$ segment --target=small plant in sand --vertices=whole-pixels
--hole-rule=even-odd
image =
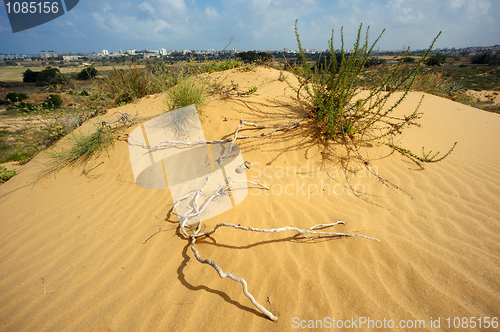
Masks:
[[[114,143],[114,134],[108,126],[100,124],[95,126],[94,131],[87,133],[73,133],[69,138],[70,142],[70,146],[68,149],[58,150],[53,150],[48,152],[50,159],[45,168],[40,175],[41,178],[56,172],[69,165],[85,165],[92,159],[97,157],[101,154],[109,149]]]
[[[362,43],[362,23],[359,28],[356,41],[350,54],[345,53],[342,28],[340,33],[341,39],[340,53],[336,52],[334,45],[334,30],[329,41],[330,56],[322,58],[313,68],[309,67],[307,58],[302,48],[296,21],[295,32],[301,59],[294,72],[300,84],[296,90],[298,99],[314,121],[317,135],[324,140],[334,140],[344,145],[347,152],[347,164],[354,157],[360,161],[384,183],[399,188],[381,177],[372,169],[369,156],[360,154],[361,148],[365,148],[369,141],[389,140],[388,145],[398,151],[409,156],[416,157],[413,153],[392,143],[392,139],[409,126],[419,126],[418,120],[422,114],[418,112],[422,99],[412,113],[400,116],[393,113],[408,95],[424,63],[440,33],[434,38],[429,48],[415,64],[400,61],[383,73],[379,80],[369,87],[366,94],[361,94],[360,75],[374,48],[385,30],[381,33],[371,45],[368,41],[369,35],[369,26],[366,30],[364,41]],[[437,154],[431,156],[427,155],[417,160],[428,162],[437,161]],[[446,156],[451,152],[454,146],[444,155]],[[401,91],[398,96],[393,94],[397,91]],[[408,55],[408,48],[402,59]]]
[[[428,51],[426,51],[416,65],[409,67],[401,61],[381,78],[377,85],[371,88],[369,95],[361,97],[359,87],[360,75],[375,46],[383,34],[384,30],[370,46],[368,40],[370,28],[366,29],[365,42],[361,44],[362,23],[358,30],[357,39],[351,52],[348,56],[344,48],[343,29],[341,29],[341,48],[339,57],[334,47],[334,31],[329,41],[330,56],[324,58],[311,69],[308,64],[307,58],[302,48],[296,21],[295,30],[298,45],[302,60],[302,65],[296,68],[295,72],[300,84],[297,90],[297,96],[299,100],[303,101],[309,114],[315,121],[322,136],[328,139],[343,140],[348,137],[359,140],[372,140],[397,133],[406,126],[414,124],[415,120],[419,117],[418,108],[411,114],[401,118],[395,117],[391,114],[409,93],[411,86],[438,36],[433,41]],[[404,93],[394,102],[388,103],[393,92],[401,89]],[[399,78],[390,91],[386,91],[389,83],[395,75]],[[386,124],[380,129],[380,123]],[[404,75],[400,75],[404,71]]]
[[[203,79],[188,78],[182,80],[175,86],[171,88],[166,91],[166,102],[168,110],[172,110],[195,104],[198,110],[204,105],[208,96],[207,93],[207,85]]]

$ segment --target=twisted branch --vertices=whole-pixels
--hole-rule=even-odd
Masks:
[[[226,223],[219,223],[212,230],[201,232],[201,222],[198,221],[196,226],[194,227],[188,223],[189,220],[199,217],[211,202],[221,196],[227,194],[228,186],[233,183],[238,182],[250,183],[268,191],[268,187],[261,183],[243,180],[238,180],[228,181],[225,185],[220,185],[209,195],[203,193],[211,177],[217,170],[213,170],[207,177],[201,189],[191,191],[175,201],[172,211],[179,219],[181,233],[188,239],[190,239],[190,246],[193,253],[197,260],[201,263],[210,265],[215,269],[221,278],[229,278],[242,284],[244,294],[249,298],[253,305],[271,320],[275,322],[278,318],[258,302],[248,290],[248,285],[245,279],[228,272],[224,272],[220,266],[209,258],[203,260],[195,246],[197,238],[213,235],[220,227],[230,227],[239,230],[266,233],[275,233],[289,231],[294,232],[310,240],[321,238],[361,237],[367,239],[378,241],[377,239],[358,234],[342,233],[316,230],[346,224],[342,221],[338,221],[334,223],[324,224],[316,224],[306,229],[302,229],[292,226],[268,229],[256,228]],[[217,158],[218,165],[222,164],[222,160],[232,151],[236,139],[257,138],[267,136],[273,136],[277,131],[290,130],[300,126],[300,121],[290,125],[280,126],[271,131],[252,136],[248,135],[239,135],[239,130],[245,126],[254,127],[258,129],[265,129],[266,127],[258,124],[240,120],[240,124],[236,129],[233,137],[227,139],[211,141],[201,140],[193,142],[169,141],[163,141],[156,145],[150,147],[130,136],[131,140],[150,151],[154,151],[161,148],[165,148],[174,145],[180,145],[193,146],[204,144],[231,143],[228,151]],[[189,199],[190,207],[186,213],[175,212],[180,203]],[[202,202],[199,201],[202,196],[207,198]],[[190,231],[186,230],[186,225],[190,226]]]

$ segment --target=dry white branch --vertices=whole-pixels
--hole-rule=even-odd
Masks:
[[[112,115],[119,114],[113,121],[104,120],[100,123],[104,126],[112,127],[111,126],[111,125],[116,124],[120,122],[124,124],[129,127],[137,122],[137,115],[133,116],[132,115],[127,113],[127,112],[116,111],[107,117],[108,120]]]
[[[228,277],[233,280],[241,283],[243,287],[243,292],[250,300],[254,305],[256,307],[264,314],[275,322],[278,318],[269,311],[258,302],[248,290],[248,285],[245,279],[237,277],[233,274],[228,272],[224,272],[215,262],[210,259],[202,259],[198,251],[195,247],[196,237],[191,237],[191,248],[197,260],[202,263],[208,264],[214,268],[217,272],[221,278]]]
[[[308,237],[304,234],[312,234],[317,236],[317,238],[322,237],[336,238],[343,237],[351,237],[355,236],[377,241],[380,241],[377,239],[357,234],[317,231],[313,229],[319,228],[326,228],[341,224],[346,224],[342,221],[337,222],[328,224],[317,224],[305,229],[300,229],[296,227],[286,227],[266,229],[248,227],[226,223],[220,223],[215,226],[213,230],[200,233],[200,230],[199,226],[193,234],[187,234],[183,226],[181,224],[181,228],[184,235],[191,239],[191,249],[199,262],[211,265],[218,273],[221,278],[228,277],[233,280],[239,282],[243,285],[243,292],[260,311],[272,320],[276,321],[277,317],[260,304],[248,291],[247,283],[245,279],[236,276],[230,273],[223,271],[215,262],[210,259],[202,259],[198,251],[195,247],[196,239],[203,236],[213,235],[220,227],[229,227],[241,230],[248,231],[268,233],[274,233],[288,231],[292,231],[302,235],[307,238],[312,240],[313,238]]]
[[[240,120],[240,125],[236,129],[233,137],[221,140],[213,140],[209,141],[205,140],[198,140],[193,142],[177,141],[161,141],[157,144],[153,146],[148,146],[142,142],[136,139],[130,135],[129,138],[144,148],[151,151],[155,151],[162,148],[166,148],[170,147],[174,145],[178,145],[193,146],[205,144],[217,144],[230,142],[233,143],[238,139],[258,138],[271,135],[271,137],[278,131],[290,130],[300,126],[301,122],[297,122],[289,125],[280,126],[276,128],[271,132],[267,132],[252,136],[248,135],[238,135],[239,130],[246,125],[247,126],[252,126],[261,129],[270,128],[253,123],[244,120]],[[231,148],[228,150],[231,151]]]
[[[210,203],[218,197],[227,194],[228,186],[236,182],[244,182],[269,190],[267,186],[261,183],[243,180],[228,181],[223,185],[219,185],[211,194],[203,193],[212,175],[216,170],[208,175],[202,188],[187,193],[176,201],[172,210],[174,215],[178,216],[181,233],[191,241],[191,249],[199,262],[212,266],[217,272],[221,278],[229,278],[242,284],[243,288],[243,293],[249,298],[253,305],[271,320],[276,321],[277,317],[258,302],[248,290],[248,286],[246,280],[228,272],[224,272],[216,263],[209,258],[203,260],[195,246],[197,239],[204,236],[209,236],[215,233],[220,227],[228,227],[240,230],[265,233],[275,233],[288,231],[297,233],[310,240],[347,237],[359,237],[378,241],[377,239],[357,234],[343,233],[323,231],[317,230],[344,224],[343,220],[334,223],[324,224],[320,223],[312,226],[306,229],[301,229],[293,226],[266,229],[249,227],[227,223],[219,223],[211,230],[202,232],[201,222],[197,222],[197,225],[195,229],[186,230],[186,225],[192,227],[188,221],[201,215]],[[245,126],[254,127],[258,129],[262,129],[269,128],[258,124],[240,120],[240,124],[235,131],[233,137],[227,139],[211,141],[201,140],[193,142],[171,141],[163,141],[156,145],[150,147],[130,136],[131,140],[150,151],[154,151],[161,148],[165,148],[175,145],[195,146],[202,144],[206,144],[231,143],[228,151],[215,160],[221,165],[223,160],[232,150],[236,139],[257,138],[268,136],[273,136],[277,131],[290,130],[300,126],[300,121],[292,124],[280,126],[270,131],[251,136],[249,135],[239,135],[239,130]],[[181,213],[176,210],[180,203],[190,199],[188,212]],[[199,200],[203,197],[203,201]]]

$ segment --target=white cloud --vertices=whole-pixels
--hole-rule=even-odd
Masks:
[[[139,5],[139,8],[150,13],[150,14],[154,14],[155,12],[154,8],[147,2],[145,1]]]
[[[220,16],[217,11],[213,6],[207,6],[205,9],[205,15],[209,18],[219,18]]]
[[[335,31],[334,42],[340,47],[340,27],[344,26],[345,46],[351,48],[360,23],[371,26],[370,40],[374,40],[383,28],[388,28],[379,45],[381,49],[399,49],[406,45],[411,45],[413,49],[427,47],[435,35],[442,29],[443,34],[438,41],[437,47],[443,47],[499,44],[500,26],[500,0],[494,0],[273,0],[86,0],[79,3],[71,13],[55,20],[74,35],[86,34],[85,41],[72,39],[57,30],[55,23],[44,25],[44,29],[52,28],[54,34],[60,34],[61,48],[86,48],[92,50],[120,48],[163,47],[176,49],[185,48],[223,48],[232,35],[236,38],[232,46],[242,50],[265,49],[297,48],[293,27],[295,19],[299,19],[299,30],[304,48],[325,49],[333,27]],[[28,38],[17,45],[28,45],[36,43],[29,34],[2,34],[2,49],[8,48],[16,38]]]

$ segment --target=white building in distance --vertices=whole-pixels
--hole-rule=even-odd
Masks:
[[[40,54],[40,58],[43,59],[53,58],[58,57],[58,54],[54,51],[41,51]]]

